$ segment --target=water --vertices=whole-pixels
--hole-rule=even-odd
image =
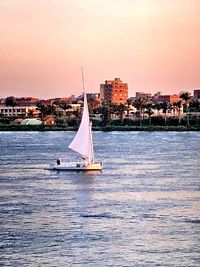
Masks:
[[[50,171],[44,169],[48,164],[54,162],[59,157],[75,161],[77,156],[66,148],[72,139],[74,132],[0,132],[0,229],[0,266],[7,266],[146,266],[200,266],[200,210],[199,206],[200,194],[200,167],[199,163],[200,155],[199,132],[94,132],[94,145],[97,159],[103,161],[104,168],[102,173],[73,173]]]

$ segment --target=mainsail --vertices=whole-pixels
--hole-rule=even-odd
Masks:
[[[91,123],[89,117],[89,113],[88,108],[87,99],[84,82],[84,78],[83,77],[84,97],[84,105],[82,118],[81,123],[77,132],[73,140],[68,147],[74,151],[79,153],[86,158],[89,164],[94,162],[93,144],[91,127]]]

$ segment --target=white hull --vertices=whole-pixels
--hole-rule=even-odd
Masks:
[[[66,164],[66,165],[64,164],[52,166],[53,167],[48,168],[49,170],[66,171],[95,171],[95,170],[97,171],[102,170],[102,163],[95,163],[86,165],[81,163],[76,163],[78,164],[70,165]]]

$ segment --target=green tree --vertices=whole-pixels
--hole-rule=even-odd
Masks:
[[[48,114],[48,109],[46,103],[45,105],[43,101],[39,101],[37,104],[37,108],[40,112],[40,116],[42,121],[42,124],[44,124],[44,119],[47,114]]]
[[[99,107],[100,103],[100,101],[96,99],[90,98],[88,101],[88,106],[89,112],[90,114],[94,114],[94,110]]]
[[[14,106],[16,106],[16,98],[14,96],[10,96],[6,98],[5,101],[5,105],[8,106],[12,107],[12,118],[14,115]]]
[[[59,104],[60,107],[65,111],[69,109],[71,109],[71,104],[69,102],[65,101],[61,101]]]
[[[12,106],[12,107],[16,106],[16,100],[14,96],[10,96],[6,98],[5,101],[5,105],[8,106]]]
[[[79,125],[81,120],[81,110],[79,109],[75,110],[71,113],[74,115],[75,119],[76,125]]]
[[[59,104],[59,106],[64,112],[64,123],[66,126],[67,122],[67,110],[71,109],[71,106],[69,102],[65,101],[61,101]]]
[[[109,125],[111,123],[111,119],[110,108],[109,106],[103,106],[101,110],[102,116],[102,125],[105,126]]]
[[[119,112],[118,108],[118,104],[117,104],[113,102],[109,101],[106,106],[107,106],[107,107],[109,111],[110,116],[110,120],[111,120],[115,117],[118,116],[118,110]]]

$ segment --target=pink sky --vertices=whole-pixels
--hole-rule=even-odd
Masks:
[[[81,73],[80,66],[84,67],[87,92],[99,92],[99,85],[107,80],[119,77],[129,85],[129,96],[134,96],[136,91],[153,92],[160,91],[164,94],[178,93],[182,90],[186,90],[192,93],[194,89],[200,88],[200,0],[195,0],[0,0],[0,97],[5,97],[10,95],[19,96],[31,96],[44,98],[68,96],[72,94],[79,95],[82,91]]]

